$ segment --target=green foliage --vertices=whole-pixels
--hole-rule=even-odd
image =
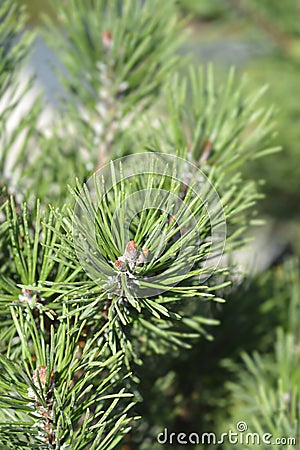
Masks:
[[[227,388],[224,378],[242,350],[253,350],[247,341],[250,334],[261,352],[270,351],[270,340],[263,335],[270,317],[274,327],[287,319],[276,297],[261,305],[244,286],[229,288],[236,270],[230,259],[231,252],[243,246],[254,215],[253,206],[260,195],[259,183],[243,175],[244,168],[254,159],[278,150],[270,143],[274,136],[273,109],[259,106],[264,89],[248,95],[231,71],[223,84],[216,83],[212,68],[191,71],[186,79],[179,75],[179,57],[175,53],[182,39],[182,29],[175,1],[70,0],[66,3],[52,0],[53,18],[46,17],[47,30],[42,31],[62,62],[60,76],[65,92],[45,130],[38,130],[42,102],[35,100],[31,111],[18,122],[13,132],[7,133],[11,116],[32,86],[32,80],[19,90],[22,64],[32,45],[33,34],[23,32],[25,17],[17,2],[4,1],[0,8],[0,36],[2,56],[0,67],[1,126],[0,131],[1,159],[0,256],[0,446],[4,449],[44,449],[111,450],[122,444],[124,436],[131,448],[154,448],[155,432],[162,426],[182,426],[185,411],[204,410],[202,427],[213,423],[213,414],[221,415],[213,389],[226,400],[239,398],[240,390],[237,386]],[[289,376],[294,370],[292,343],[297,324],[293,322],[293,327],[279,331],[276,358],[265,364],[256,356],[261,371],[257,376],[266,377],[271,364],[284,377],[279,392],[290,392]],[[292,414],[271,423],[279,427],[283,418],[286,433],[296,417],[296,394],[291,393]],[[249,356],[245,356],[248,371],[241,381],[253,388],[253,365]],[[143,423],[135,434],[129,434],[131,427],[137,425],[138,417],[129,411],[133,406],[143,414]],[[254,308],[261,321],[254,327],[248,318]],[[207,329],[221,322],[223,326],[214,331],[215,343]],[[167,397],[175,407],[171,416],[164,401]],[[253,280],[265,293],[265,280]],[[17,158],[13,160],[14,144],[19,139]],[[217,267],[224,250],[229,256]],[[137,405],[142,396],[150,406]],[[89,175],[110,160],[104,170]],[[223,297],[231,299],[226,310]],[[264,417],[262,397],[259,412]],[[16,42],[8,51],[7,41]],[[9,164],[15,169],[7,175]],[[239,326],[234,334],[233,321]],[[244,412],[249,407],[244,398]],[[296,312],[291,309],[290,320]]]
[[[203,166],[216,166],[219,171],[230,175],[249,159],[256,158],[274,152],[277,148],[268,148],[274,133],[273,108],[260,108],[259,101],[267,87],[262,88],[255,94],[247,95],[245,89],[246,79],[237,80],[233,70],[231,70],[223,85],[215,82],[213,69],[210,65],[207,71],[191,69],[188,79],[180,80],[178,76],[173,80],[168,93],[168,105],[170,117],[170,132],[168,138],[171,146],[182,149],[187,149],[191,154],[191,159]],[[183,126],[179,129],[179,123]]]
[[[228,382],[226,386],[231,396],[231,414],[229,426],[243,419],[249,427],[249,432],[262,434],[269,433],[273,436],[269,439],[274,443],[274,448],[295,448],[295,444],[299,437],[299,408],[300,404],[299,393],[299,319],[300,297],[299,266],[293,261],[289,261],[285,266],[283,272],[279,274],[279,283],[281,291],[287,292],[286,286],[288,286],[289,298],[285,305],[278,305],[285,317],[280,326],[273,331],[271,337],[274,343],[273,349],[268,352],[262,353],[256,351],[250,355],[244,352],[242,356],[242,363],[233,363],[229,361],[224,361],[225,366],[234,374],[235,382]],[[269,310],[275,306],[278,301],[282,301],[282,295],[276,302],[276,297],[268,299],[264,306]],[[266,442],[259,445],[247,445],[243,448],[269,448]],[[286,438],[275,445],[275,441],[278,438]],[[295,439],[288,442],[287,438]]]
[[[66,282],[76,277],[77,271],[71,272],[70,268],[57,263],[55,259],[54,249],[57,237],[50,229],[50,226],[58,228],[53,212],[41,212],[39,202],[31,212],[25,203],[16,208],[12,197],[5,205],[6,221],[3,225],[2,241],[5,249],[0,275],[0,314],[2,326],[1,331],[1,350],[8,348],[13,352],[15,348],[14,342],[15,328],[7,309],[12,305],[29,303],[32,307],[46,313],[52,319],[51,301],[57,296],[49,291],[41,293],[42,286],[51,281]]]
[[[279,151],[280,147],[272,145],[275,135],[274,108],[261,106],[261,98],[265,95],[266,87],[249,95],[245,76],[242,80],[237,80],[233,68],[222,84],[216,81],[213,66],[209,65],[207,70],[190,68],[187,78],[174,76],[168,85],[166,91],[166,117],[157,120],[155,130],[150,129],[146,135],[147,123],[140,132],[146,146],[155,151],[164,151],[172,154],[176,148],[178,155],[190,161],[202,170],[217,189],[224,208],[228,233],[226,246],[231,249],[238,247],[244,242],[246,229],[255,218],[255,211],[251,208],[261,196],[259,179],[255,182],[244,174],[246,168],[259,158]]]
[[[65,89],[58,103],[59,106],[46,128],[33,137],[34,152],[27,151],[23,179],[18,180],[19,191],[26,192],[27,200],[34,202],[35,197],[39,197],[43,205],[51,203],[62,205],[66,202],[68,196],[67,183],[72,183],[76,175],[82,182],[98,167],[102,167],[109,159],[127,151],[129,137],[138,125],[144,110],[148,109],[157,103],[159,93],[172,73],[179,65],[179,58],[174,52],[182,40],[182,24],[178,17],[173,1],[167,1],[162,5],[158,2],[142,2],[138,0],[127,1],[123,4],[115,0],[111,2],[99,0],[82,3],[78,1],[70,2],[67,9],[59,2],[52,1],[53,15],[45,17],[47,28],[40,31],[61,61],[59,77]]]
[[[214,341],[201,340],[188,351],[166,354],[157,368],[153,356],[149,356],[137,372],[141,381],[140,391],[144,400],[137,408],[143,419],[143,425],[137,428],[133,438],[133,448],[145,450],[162,447],[156,441],[157,435],[167,428],[169,432],[198,433],[215,432],[217,437],[230,430],[236,431],[236,424],[240,421],[244,421],[248,424],[249,432],[261,432],[257,427],[258,422],[265,432],[272,432],[278,426],[274,437],[294,436],[295,423],[289,412],[285,410],[286,416],[281,425],[282,416],[280,407],[283,394],[279,392],[281,374],[287,384],[295,380],[294,389],[298,386],[297,372],[298,356],[292,357],[286,369],[279,362],[273,363],[277,357],[273,352],[278,328],[284,336],[293,335],[289,349],[281,354],[281,359],[293,352],[298,339],[299,305],[299,268],[296,261],[288,261],[284,267],[275,267],[250,279],[246,278],[236,286],[225,291],[226,303],[217,305],[212,314],[222,324],[213,330]],[[245,448],[245,442],[236,444],[237,448]],[[289,411],[295,415],[299,414],[298,409]],[[173,447],[179,450],[182,446],[174,443]],[[267,391],[267,399],[259,394]],[[243,363],[244,356],[246,363],[250,358],[251,365]],[[227,448],[231,447],[233,443],[226,442]],[[258,393],[258,385],[263,386]],[[199,445],[194,448],[207,448]],[[254,361],[251,355],[255,353]]]
[[[20,76],[20,69],[28,55],[29,49],[33,41],[33,34],[24,32],[23,28],[25,23],[26,17],[24,12],[24,8],[19,6],[17,2],[12,2],[5,0],[0,4],[0,114],[0,141],[1,145],[0,154],[0,184],[1,189],[8,179],[11,189],[16,181],[16,177],[19,175],[20,167],[26,158],[28,153],[28,142],[33,132],[40,109],[39,102],[35,102],[29,114],[18,114],[21,116],[17,119],[16,111],[22,98],[29,92],[32,86],[32,79],[21,83]],[[21,144],[17,141],[21,132],[23,136]],[[19,38],[22,33],[22,39]]]
[[[119,373],[122,367],[120,354],[108,358],[105,346],[101,345],[102,336],[99,332],[92,337],[86,339],[82,348],[78,344],[83,325],[76,320],[72,322],[68,320],[47,327],[43,316],[36,317],[29,304],[24,307],[11,307],[11,313],[18,335],[21,356],[17,363],[1,354],[0,409],[0,443],[12,449],[38,448],[49,449],[61,448],[84,449],[88,444],[90,449],[112,449],[128,430],[129,419],[126,414],[132,403],[119,407],[120,400],[132,397],[122,387],[118,387]]]
[[[222,280],[226,270],[215,271],[215,283],[203,283],[212,269],[212,264],[205,265],[205,259],[217,257],[222,248],[222,237],[212,250],[211,237],[211,219],[203,198],[210,204],[214,192],[208,182],[202,187],[202,197],[197,194],[199,179],[191,183],[185,192],[185,200],[178,205],[174,203],[184,186],[175,177],[180,175],[175,166],[170,168],[170,172],[174,172],[174,179],[160,173],[159,168],[160,159],[153,159],[152,171],[147,175],[126,177],[109,188],[109,178],[117,179],[122,170],[121,162],[114,165],[100,177],[92,177],[90,185],[78,186],[74,193],[77,204],[75,211],[57,212],[58,220],[64,229],[64,233],[51,227],[52,231],[59,236],[57,261],[79,273],[83,264],[91,279],[87,282],[67,280],[62,284],[60,280],[51,283],[51,290],[59,290],[64,294],[57,299],[72,304],[74,313],[81,312],[81,318],[92,322],[94,327],[107,326],[107,339],[114,354],[121,347],[128,361],[134,356],[134,337],[130,337],[131,331],[141,339],[144,334],[144,345],[139,345],[139,353],[146,344],[160,351],[168,342],[170,346],[186,345],[182,339],[196,337],[198,332],[203,332],[202,324],[206,323],[205,317],[189,317],[184,308],[183,299],[188,298],[198,301],[222,301],[217,294],[221,287],[229,283]],[[127,268],[120,257],[127,252],[128,244],[134,246],[133,251],[143,257],[141,263],[130,262]],[[214,205],[215,221],[221,224],[223,220],[221,205]],[[177,329],[177,323],[193,329],[193,334]],[[127,163],[133,169],[134,160]],[[181,232],[179,227],[185,227],[186,232]],[[177,158],[169,165],[178,163]],[[145,157],[141,156],[140,161],[145,161]],[[176,218],[172,222],[170,216]]]
[[[67,93],[67,104],[65,100],[63,107],[71,110],[72,130],[76,127],[77,141],[80,134],[82,139],[76,144],[88,151],[88,157],[92,167],[104,165],[109,157],[122,154],[123,136],[127,129],[132,129],[144,110],[149,107],[157,100],[157,96],[172,72],[179,65],[179,59],[174,53],[182,40],[182,25],[177,15],[173,0],[161,3],[157,0],[146,2],[139,0],[132,0],[124,2],[102,0],[82,2],[77,0],[71,0],[66,10],[59,0],[52,2],[56,17],[52,20],[45,18],[49,31],[45,36],[47,40],[55,50],[60,49],[59,55],[64,69],[60,76]],[[57,29],[54,34],[53,27]]]

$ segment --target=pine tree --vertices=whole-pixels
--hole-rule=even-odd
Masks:
[[[272,143],[274,135],[273,108],[262,109],[259,102],[265,88],[251,95],[245,93],[245,79],[239,81],[232,69],[223,85],[215,80],[213,68],[191,68],[183,75],[183,60],[177,51],[184,35],[182,22],[175,1],[107,0],[70,0],[66,3],[52,0],[53,12],[40,32],[61,60],[59,77],[65,90],[47,130],[38,125],[44,106],[42,96],[36,96],[32,107],[9,132],[9,121],[27,92],[31,92],[34,80],[22,85],[20,76],[34,41],[33,32],[24,30],[27,15],[17,1],[3,0],[0,9],[1,182],[0,297],[1,334],[0,349],[0,443],[2,449],[114,449],[126,442],[129,448],[154,448],[149,410],[139,417],[142,387],[151,371],[146,362],[166,368],[170,358],[181,358],[199,339],[209,345],[227,294],[235,296],[231,286],[237,270],[231,259],[232,252],[242,247],[247,240],[246,232],[252,224],[258,223],[253,206],[261,196],[259,184],[243,176],[243,167],[251,160],[276,151]],[[278,345],[282,350],[291,343],[279,332]],[[161,391],[173,380],[158,385]],[[297,413],[295,406],[290,420],[295,421]],[[252,365],[245,356],[250,374]]]

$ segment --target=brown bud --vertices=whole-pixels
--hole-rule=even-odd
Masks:
[[[145,258],[147,258],[149,254],[149,249],[148,248],[144,248],[143,250],[142,248],[142,253],[144,254]]]
[[[124,254],[123,255],[124,258],[130,260],[134,260],[137,256],[137,246],[134,240],[132,240],[127,243]]]
[[[32,377],[33,382],[36,387],[39,388],[41,383],[42,388],[44,388],[46,384],[47,374],[48,369],[47,366],[39,366],[34,372],[33,376]],[[54,371],[53,370],[50,376],[50,383],[52,383],[54,375]],[[40,383],[39,385],[39,381],[40,379]]]
[[[176,222],[176,215],[172,215],[169,220],[169,225],[171,225],[175,220]]]
[[[104,49],[107,51],[111,50],[113,43],[112,34],[109,30],[105,30],[102,34],[102,41]]]
[[[199,162],[201,163],[199,164],[204,164],[206,162],[210,155],[212,150],[212,143],[208,138],[205,143],[204,149],[201,157]]]
[[[115,261],[115,263],[116,267],[120,270],[122,270],[124,268],[124,264],[125,264],[122,260],[118,259]]]
[[[139,255],[136,261],[136,265],[139,266],[139,265],[144,263],[149,254],[149,252],[148,248],[144,248],[139,254]]]

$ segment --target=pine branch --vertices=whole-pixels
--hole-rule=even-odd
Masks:
[[[11,314],[19,335],[22,354],[18,362],[14,362],[2,355],[0,361],[1,368],[0,393],[1,417],[0,426],[0,443],[12,449],[19,448],[41,448],[45,449],[68,448],[82,450],[86,448],[103,450],[115,448],[116,444],[129,429],[130,420],[126,414],[131,407],[130,394],[125,393],[122,387],[122,359],[120,353],[109,358],[100,332],[87,339],[83,345],[79,346],[79,340],[84,324],[68,320],[47,328],[42,316],[36,317],[32,308],[27,307],[11,307]]]
[[[121,3],[116,0],[108,2],[104,0],[89,1],[84,4],[77,0],[72,0],[66,9],[61,6],[61,2],[53,0],[53,9],[64,34],[58,29],[56,34],[52,31],[56,24],[48,18],[45,19],[50,31],[45,35],[50,44],[56,48],[64,48],[60,55],[62,62],[68,74],[62,76],[62,81],[70,95],[68,103],[73,118],[76,122],[76,130],[81,129],[82,142],[80,147],[88,149],[90,161],[96,161],[97,167],[102,167],[113,154],[121,154],[123,129],[132,128],[143,111],[155,102],[158,94],[172,70],[179,65],[179,58],[174,56],[174,51],[182,40],[181,25],[178,20],[173,0],[169,0],[162,3],[158,1],[146,2],[139,0],[127,0]]]
[[[246,91],[246,79],[237,80],[232,69],[223,85],[216,82],[213,67],[208,65],[208,68],[191,69],[186,79],[175,75],[165,92],[167,104],[167,115],[161,120],[156,118],[156,127],[150,126],[151,116],[144,122],[144,126],[136,131],[140,139],[149,150],[157,152],[166,152],[173,154],[175,148],[179,156],[193,163],[202,170],[216,188],[226,211],[226,221],[228,229],[227,250],[233,250],[244,245],[245,232],[254,221],[256,213],[252,206],[262,197],[260,183],[246,178],[243,173],[247,162],[279,151],[280,147],[272,145],[275,136],[274,107],[266,108],[259,106],[266,87],[250,94]]]
[[[10,354],[13,355],[20,342],[15,337],[15,328],[7,309],[12,305],[23,304],[46,314],[51,321],[56,313],[52,309],[52,301],[58,295],[54,292],[42,291],[42,288],[46,281],[66,282],[76,278],[78,272],[70,267],[57,263],[55,257],[57,252],[55,248],[57,238],[57,234],[50,231],[49,226],[53,227],[58,234],[61,225],[56,221],[53,212],[42,212],[38,201],[33,212],[24,204],[17,208],[13,198],[4,205],[5,209],[6,221],[1,225],[3,230],[2,239],[3,248],[1,256],[3,262],[1,266],[0,277],[0,313],[2,329],[1,351],[9,349]],[[17,358],[18,350],[15,357]]]
[[[188,186],[177,181],[184,178],[185,166],[169,168],[174,178],[162,174],[159,166],[160,158],[153,163],[150,173],[142,176],[123,178],[111,187],[109,180],[116,180],[127,169],[117,163],[102,176],[92,178],[91,183],[82,188],[79,184],[73,193],[77,202],[76,210],[58,213],[58,219],[65,231],[59,236],[58,245],[59,255],[58,262],[79,269],[83,266],[91,280],[86,282],[49,283],[49,290],[62,292],[58,300],[70,305],[68,314],[80,312],[81,320],[87,320],[93,327],[106,329],[106,335],[113,354],[121,348],[130,362],[135,352],[135,344],[130,343],[132,326],[140,327],[142,333],[156,335],[159,342],[173,346],[186,345],[183,340],[196,337],[203,329],[202,324],[206,322],[204,317],[187,317],[182,306],[183,298],[189,298],[220,301],[214,293],[221,289],[223,282],[217,282],[219,271],[215,271],[215,282],[208,285],[199,280],[207,278],[213,264],[205,261],[216,256],[222,251],[222,232],[213,245],[211,241],[212,219],[221,227],[223,219],[221,204],[214,203],[212,187],[197,178]],[[184,202],[175,201],[184,187]],[[213,218],[207,210],[207,205],[213,205]],[[133,170],[133,160],[128,167]],[[137,197],[132,204],[132,196]],[[144,162],[146,156],[140,155]],[[58,233],[52,226],[51,231]],[[220,275],[226,271],[220,270]]]
[[[221,302],[233,267],[229,261],[217,268],[224,251],[228,254],[243,244],[252,216],[252,207],[260,195],[257,183],[245,179],[241,173],[246,161],[275,151],[268,143],[273,134],[273,110],[259,108],[261,92],[247,96],[231,72],[224,87],[216,85],[211,67],[206,74],[191,70],[189,78],[181,80],[174,72],[180,60],[173,54],[182,39],[174,1],[107,0],[70,0],[66,7],[57,0],[51,0],[59,23],[47,34],[55,49],[63,49],[61,60],[66,74],[61,74],[66,94],[63,106],[47,131],[37,133],[36,126],[40,105],[36,102],[31,113],[19,123],[11,134],[7,133],[8,121],[23,96],[32,86],[30,81],[19,94],[17,78],[21,64],[31,45],[31,36],[24,34],[24,40],[17,40],[21,29],[15,21],[21,9],[6,0],[0,8],[0,40],[5,44],[12,36],[16,43],[8,52],[4,44],[0,73],[0,96],[4,104],[1,131],[1,184],[10,184],[2,193],[3,202],[0,206],[0,319],[0,446],[6,449],[37,448],[47,449],[110,450],[115,448],[138,418],[129,418],[129,411],[139,398],[136,374],[128,371],[143,362],[146,355],[173,353],[181,347],[186,349],[201,335],[211,339],[206,327],[217,325],[218,321],[212,318],[211,304]],[[18,170],[24,165],[24,180],[16,180],[28,203],[5,197],[15,179],[5,176],[13,144],[23,132],[25,137],[17,157],[14,177],[18,178]],[[285,354],[292,356],[291,340],[278,336],[277,356],[283,366]],[[126,153],[140,153],[111,163],[89,179],[89,172],[113,157]],[[164,119],[154,124],[162,91],[167,105]],[[255,368],[250,358],[245,356],[248,369]],[[7,104],[5,94],[8,87],[12,94]],[[70,195],[65,194],[67,182],[71,182]],[[54,26],[52,20],[45,18],[50,28]],[[29,159],[30,144],[35,147]],[[49,199],[54,206],[44,206]]]
[[[0,76],[0,183],[2,188],[6,183],[9,187],[10,191],[15,190],[20,178],[20,169],[26,162],[28,155],[28,143],[35,131],[38,117],[41,112],[41,105],[38,97],[34,100],[30,110],[25,112],[20,110],[20,104],[22,100],[27,97],[32,90],[33,84],[33,78],[23,81],[24,73],[21,77],[21,72],[28,57],[34,38],[34,34],[24,30],[26,18],[24,8],[14,1],[6,0],[1,2],[0,11],[0,37],[1,53]],[[18,189],[20,193],[20,185]]]

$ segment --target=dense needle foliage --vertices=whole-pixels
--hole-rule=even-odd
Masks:
[[[248,281],[233,261],[234,252],[243,249],[253,225],[260,223],[253,205],[262,196],[260,183],[245,176],[245,166],[280,149],[274,145],[273,107],[261,108],[265,87],[249,94],[245,79],[239,80],[232,69],[222,84],[215,80],[213,66],[192,68],[182,77],[183,60],[176,52],[184,37],[184,25],[176,1],[145,0],[87,0],[51,1],[52,10],[40,32],[60,60],[58,76],[64,89],[46,125],[41,125],[41,116],[47,105],[34,88],[34,78],[24,76],[25,65],[34,44],[34,32],[25,30],[26,12],[17,1],[3,0],[0,6],[0,182],[1,186],[0,237],[0,449],[146,449],[161,448],[155,437],[165,427],[188,433],[195,426],[199,435],[213,425],[216,433],[243,419],[254,431],[296,437],[299,412],[298,345],[299,282],[296,262]],[[292,287],[288,295],[280,286],[287,283]],[[250,283],[257,289],[257,298],[251,296]],[[268,339],[264,334],[264,327],[273,330]],[[30,107],[23,109],[26,98],[30,98]],[[280,302],[284,295],[288,314]],[[259,418],[252,420],[253,407]],[[204,448],[206,443],[201,442],[194,448]],[[258,346],[261,353],[250,354]],[[224,383],[232,374],[233,382]],[[261,388],[256,396],[256,382]]]

